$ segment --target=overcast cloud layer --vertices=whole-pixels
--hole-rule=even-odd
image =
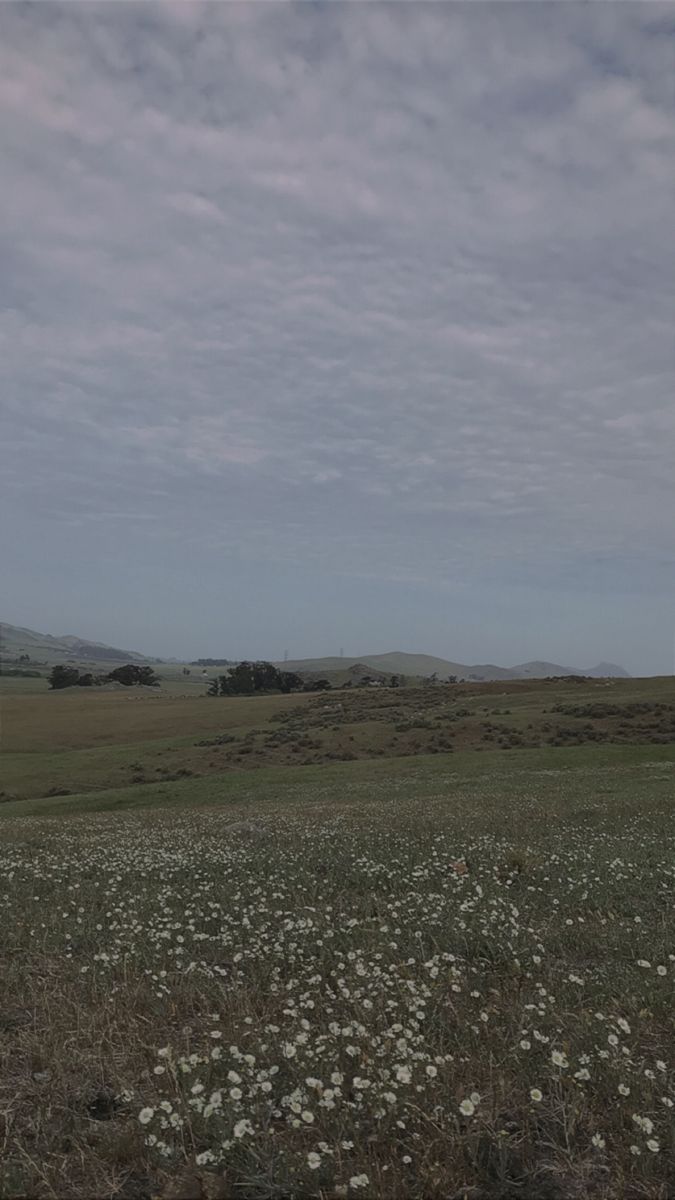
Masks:
[[[600,658],[619,659],[633,672],[672,670],[675,440],[674,367],[675,6],[667,4],[36,4],[0,5],[0,397],[3,407],[4,619],[169,654],[302,654],[410,649],[505,663],[541,656],[584,666]]]

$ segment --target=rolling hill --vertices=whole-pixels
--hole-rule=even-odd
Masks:
[[[452,676],[466,680],[533,679],[551,676],[629,677],[623,667],[604,662],[590,668],[576,669],[545,661],[533,661],[505,668],[492,664],[462,664],[431,655],[394,651],[383,654],[289,660],[275,665],[315,678],[324,675],[333,682],[359,678],[371,671],[377,678],[395,674],[414,678],[427,677],[435,673],[440,681]],[[50,664],[71,660],[90,662],[142,662],[157,661],[139,653],[88,640],[72,635],[53,636],[3,622],[0,626],[0,656],[6,661],[15,661],[23,654],[28,654],[32,660]]]
[[[301,674],[317,675],[323,673],[328,676],[335,672],[348,672],[358,666],[370,667],[374,672],[419,677],[426,677],[435,673],[441,681],[451,676],[469,680],[484,680],[542,678],[553,676],[585,675],[596,678],[607,677],[629,677],[627,672],[620,666],[604,662],[590,668],[576,669],[545,661],[533,661],[506,668],[491,664],[464,664],[443,659],[435,656],[395,651],[383,654],[292,660],[278,665]]]
[[[0,656],[6,660],[14,660],[23,654],[28,654],[31,660],[51,664],[69,660],[103,662],[113,661],[128,662],[144,662],[149,660],[138,652],[121,649],[97,642],[93,642],[71,635],[53,636],[2,622],[0,626]]]

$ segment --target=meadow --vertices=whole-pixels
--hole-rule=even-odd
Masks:
[[[610,685],[477,685],[469,690],[436,689],[242,700],[103,694],[93,697],[16,694],[3,707],[10,794],[0,809],[0,1196],[174,1198],[342,1197],[487,1200],[670,1198],[675,1194],[673,939],[675,747],[667,734],[672,694],[669,681],[620,681]],[[507,726],[506,744],[483,739],[486,724]],[[149,770],[174,759],[195,775]],[[254,743],[252,754],[225,755]]]
[[[51,796],[128,788],[151,787],[160,796],[155,785],[251,770],[468,752],[515,751],[584,745],[639,744],[665,745],[675,743],[675,690],[671,679],[513,681],[425,687],[339,689],[327,693],[228,698],[208,698],[204,682],[181,681],[176,668],[171,668],[160,689],[93,690],[76,688],[49,693],[44,680],[3,679],[1,806],[24,800],[49,800]]]

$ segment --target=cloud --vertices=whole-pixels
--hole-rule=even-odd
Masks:
[[[0,380],[6,407],[4,462],[14,493],[24,487],[31,519],[56,524],[82,486],[102,515],[120,513],[119,491],[169,539],[179,533],[205,549],[225,535],[229,545],[325,566],[330,537],[334,568],[398,578],[403,558],[418,577],[444,579],[450,562],[469,555],[477,572],[498,561],[578,567],[596,554],[637,555],[655,570],[672,553],[673,341],[672,187],[675,182],[675,122],[670,75],[675,9],[672,5],[200,5],[79,5],[3,6],[0,70],[4,237],[0,251]],[[16,465],[29,448],[40,479]]]

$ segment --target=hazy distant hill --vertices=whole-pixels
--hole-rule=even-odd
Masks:
[[[544,678],[550,676],[584,675],[594,677],[629,677],[627,672],[620,666],[603,662],[592,668],[575,669],[544,661],[534,661],[507,668],[489,664],[463,664],[424,654],[412,654],[397,651],[383,654],[291,660],[284,664],[286,669],[311,674],[348,671],[359,663],[378,672],[411,676],[427,676],[436,673],[440,681],[452,675],[465,679],[484,680],[531,678]]]
[[[370,669],[373,673],[388,676],[395,674],[411,677],[427,677],[435,673],[441,681],[455,675],[458,679],[489,680],[529,678],[543,678],[550,676],[583,675],[595,677],[629,677],[623,667],[608,663],[601,663],[592,668],[574,669],[543,661],[530,662],[507,668],[491,664],[468,665],[429,655],[396,651],[385,654],[366,655],[293,660],[275,665],[311,676],[325,675],[330,678],[339,674],[342,681],[348,677],[356,679]],[[6,661],[27,653],[33,659],[51,663],[72,659],[90,661],[155,661],[135,651],[126,650],[68,635],[56,637],[2,622],[0,626],[0,654]]]
[[[630,678],[629,673],[620,665],[602,662],[593,667],[580,669],[568,668],[547,662],[535,661],[517,665],[511,669],[512,677],[523,678],[540,678],[549,676],[572,675],[581,675],[596,678],[604,678],[613,677]]]
[[[457,673],[454,668],[458,666],[435,656],[397,652],[375,655],[365,655],[293,660],[283,664],[289,670],[303,672],[328,671],[343,671],[360,664],[381,672],[392,674],[403,674],[413,676],[427,676],[435,672],[445,675]]]
[[[35,661],[59,662],[69,659],[103,662],[107,661],[140,662],[149,660],[137,652],[121,649],[97,642],[92,642],[70,635],[56,637],[6,623],[0,623],[0,653],[4,659],[16,659],[22,654],[27,654]]]

